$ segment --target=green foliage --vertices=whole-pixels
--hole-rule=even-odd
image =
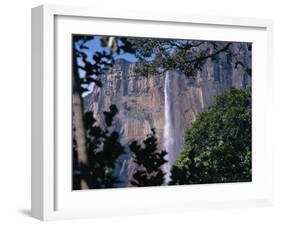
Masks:
[[[192,127],[186,131],[185,140],[185,147],[172,170],[172,179],[171,184],[188,184],[209,183],[236,182],[251,181],[251,140],[252,134],[251,130],[252,126],[251,115],[251,92],[250,88],[243,90],[232,89],[217,97],[213,105],[209,111],[200,114]]]
[[[137,141],[133,141],[129,146],[133,154],[133,161],[137,164],[137,168],[133,175],[133,179],[131,182],[132,185],[141,187],[144,186],[158,186],[163,185],[164,181],[164,174],[161,168],[167,161],[165,159],[165,155],[168,153],[164,150],[160,151],[157,148],[157,141],[155,129],[152,129],[152,133],[148,135],[146,139],[143,142],[143,146],[139,145]]]
[[[251,180],[251,147],[246,142],[250,142],[251,132],[249,125],[251,121],[245,114],[243,106],[238,105],[230,96],[229,100],[218,98],[216,104],[211,111],[200,116],[194,126],[193,130],[187,133],[186,147],[172,172],[172,184],[201,183],[211,182],[244,181]],[[114,54],[126,53],[135,54],[140,60],[136,72],[144,76],[162,73],[168,70],[178,70],[190,77],[194,76],[202,67],[208,58],[213,60],[219,53],[224,52],[231,64],[232,55],[231,43],[202,41],[176,40],[140,38],[112,37],[105,36],[100,39],[103,51],[97,51],[90,55],[86,43],[96,36],[78,35],[73,35],[73,93],[77,93],[82,97],[83,92],[87,91],[90,84],[94,83],[99,87],[103,87],[99,76],[106,72],[114,63]],[[91,188],[101,188],[114,187],[114,183],[118,183],[113,171],[116,159],[124,152],[124,148],[120,142],[119,133],[112,131],[112,122],[119,109],[112,105],[109,112],[104,112],[105,120],[105,129],[97,125],[92,113],[86,113],[84,117],[84,124],[86,135],[85,140],[89,164],[84,165],[78,161],[76,142],[73,137],[73,189],[80,189],[80,179],[83,178]],[[136,186],[149,186],[162,185],[164,181],[164,174],[161,169],[165,161],[166,151],[157,151],[157,140],[154,129],[143,143],[144,148],[135,141],[130,146],[134,156],[134,161],[139,166],[133,177],[132,184]],[[219,117],[227,107],[228,100],[232,109],[223,119]],[[236,60],[235,67],[240,66],[245,67],[242,62]],[[80,76],[78,69],[85,71],[85,76]],[[251,74],[251,69],[246,67],[247,73]],[[81,109],[83,112],[83,99],[81,98]],[[237,125],[241,126],[242,130],[236,129]],[[236,115],[245,115],[240,118]],[[237,94],[232,90],[232,95]],[[222,135],[219,131],[224,131]],[[226,174],[231,171],[231,175]]]
[[[110,105],[110,111],[104,113],[104,118],[106,126],[103,128],[97,125],[92,112],[86,112],[84,115],[84,123],[86,134],[86,145],[88,161],[88,165],[78,164],[77,157],[77,151],[75,148],[75,142],[73,143],[74,159],[74,172],[80,172],[75,174],[73,184],[74,189],[80,189],[80,183],[79,179],[83,177],[89,186],[89,188],[113,188],[115,183],[119,183],[118,179],[114,175],[114,171],[115,165],[117,158],[125,152],[124,147],[120,142],[120,137],[118,132],[112,130],[112,123],[115,116],[118,112],[118,108],[114,105]]]

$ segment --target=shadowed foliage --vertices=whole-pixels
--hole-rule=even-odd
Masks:
[[[110,105],[110,111],[103,113],[105,122],[106,125],[104,129],[97,125],[92,112],[86,112],[84,115],[84,125],[86,132],[86,146],[88,161],[88,165],[79,164],[81,165],[74,164],[75,169],[74,172],[81,172],[74,175],[73,185],[74,189],[80,189],[78,181],[79,181],[79,177],[84,177],[85,181],[87,181],[89,188],[110,188],[114,187],[114,184],[119,182],[117,178],[114,175],[114,169],[117,158],[124,153],[124,146],[120,142],[120,136],[118,132],[112,130],[112,126],[113,120],[118,111],[117,107],[114,105]],[[76,153],[74,149],[74,163],[77,163],[76,157]],[[75,142],[73,143],[74,147],[75,147]]]
[[[208,59],[215,60],[219,53],[224,53],[228,63],[243,68],[251,76],[251,68],[246,68],[245,64],[240,60],[240,50],[233,55],[232,43],[226,42],[218,42],[187,40],[175,40],[101,36],[100,39],[101,51],[89,52],[88,42],[97,37],[90,35],[73,35],[73,121],[73,189],[98,188],[113,188],[119,181],[114,175],[114,168],[117,158],[124,153],[125,148],[120,142],[120,134],[113,130],[114,117],[118,112],[116,105],[111,105],[109,111],[103,113],[104,124],[98,125],[91,112],[84,113],[83,93],[89,90],[91,84],[102,88],[101,75],[105,74],[113,65],[115,61],[114,56],[124,53],[134,54],[138,59],[136,73],[143,76],[154,75],[170,70],[178,70],[182,72],[188,77],[194,77],[197,71],[201,69]],[[222,97],[217,98],[215,106],[207,113],[202,113],[198,118],[192,129],[186,132],[186,145],[172,171],[172,184],[213,183],[217,182],[246,181],[251,180],[251,119],[251,110],[248,105],[243,102],[244,97],[249,103],[251,97],[232,89],[229,93]],[[166,151],[157,150],[157,140],[154,128],[144,141],[133,141],[129,146],[133,154],[134,161],[137,166],[131,184],[135,186],[155,186],[164,184],[164,174],[162,168],[166,161],[165,159]]]
[[[139,60],[139,64],[135,72],[143,76],[163,74],[165,71],[172,70],[180,71],[188,77],[195,77],[198,71],[201,70],[208,59],[212,60],[216,60],[216,59],[220,53],[224,53],[228,64],[234,64],[236,68],[239,64],[251,76],[251,68],[248,68],[240,59],[242,53],[243,56],[243,48],[239,49],[238,51],[232,48],[232,42],[203,41],[199,40],[186,40],[164,39],[142,38],[130,38],[127,40],[133,43],[133,49],[135,49],[135,53]],[[248,45],[248,50],[251,51],[251,44]]]
[[[113,65],[114,61],[113,55],[116,51],[118,55],[121,51],[132,52],[131,47],[126,41],[126,39],[113,37],[104,36],[101,40],[101,46],[104,47],[102,51],[97,51],[94,53],[89,55],[87,43],[96,37],[91,35],[73,35],[72,46],[72,91],[73,137],[73,189],[84,189],[100,187],[111,187],[114,180],[110,175],[112,175],[112,163],[107,158],[110,151],[110,145],[117,145],[119,137],[118,133],[112,133],[110,137],[106,138],[108,131],[102,131],[100,127],[97,126],[91,127],[95,121],[89,112],[84,117],[84,107],[82,95],[86,91],[88,91],[89,85],[93,84],[99,87],[103,87],[100,79],[100,75],[106,72]],[[108,139],[108,142],[105,142],[103,147],[105,152],[103,154],[99,153],[91,152],[88,141],[95,140],[95,145],[99,145],[102,139]],[[108,127],[111,125],[113,116],[117,113],[117,108],[113,107],[110,112],[105,112],[105,120]],[[99,170],[104,165],[97,163],[97,160],[103,160],[103,158],[107,159],[105,171]],[[93,171],[96,166],[98,168],[93,175]],[[79,70],[83,71],[85,73],[80,73]],[[120,151],[120,146],[116,151]],[[98,137],[93,138],[96,134]],[[92,138],[88,137],[92,134]],[[101,178],[105,178],[103,182]],[[89,165],[93,163],[95,165]]]
[[[100,40],[100,45],[103,49],[100,51],[96,51],[92,54],[89,54],[89,48],[87,44],[90,40],[95,39],[95,36],[89,35],[73,35],[73,41],[75,45],[73,49],[75,55],[75,59],[79,59],[80,63],[75,66],[83,71],[84,71],[84,76],[78,78],[80,86],[81,92],[88,91],[88,84],[95,83],[99,88],[103,85],[100,80],[100,76],[109,70],[113,65],[115,61],[114,54],[119,54],[123,52],[128,53],[134,54],[133,44],[127,38],[123,37],[117,37],[103,36]]]
[[[167,153],[165,150],[159,151],[157,147],[158,144],[157,141],[155,129],[152,129],[152,133],[148,135],[146,139],[143,141],[143,145],[138,144],[138,142],[134,141],[130,144],[130,148],[133,153],[133,161],[138,165],[133,175],[133,179],[131,182],[132,185],[141,187],[144,186],[156,186],[163,185],[164,181],[164,177],[165,175],[162,170],[162,166],[166,163],[165,156]]]

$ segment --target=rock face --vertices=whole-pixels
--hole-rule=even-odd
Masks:
[[[167,97],[165,102],[165,74],[145,77],[135,74],[134,70],[135,64],[122,60],[118,60],[110,71],[102,77],[103,88],[94,87],[92,92],[84,98],[85,110],[94,112],[95,117],[99,122],[103,116],[103,111],[108,111],[110,105],[115,104],[119,110],[114,122],[114,129],[120,132],[122,136],[121,142],[126,145],[133,140],[141,141],[145,139],[146,135],[150,133],[151,129],[155,127],[160,149],[165,149],[164,135],[165,121],[165,106],[167,106]],[[186,128],[190,127],[196,118],[197,114],[208,109],[212,104],[215,96],[222,93],[232,86],[240,89],[251,85],[251,78],[245,70],[245,65],[250,67],[251,61],[250,52],[245,48],[244,52],[238,60],[243,63],[244,69],[241,64],[234,64],[228,63],[225,53],[221,53],[214,59],[208,59],[195,78],[187,78],[185,75],[175,71],[168,71],[169,77],[169,89],[166,95],[169,95],[170,105],[170,115],[175,133],[170,135],[175,139],[176,147],[173,152],[169,152],[169,161],[172,165],[178,156],[184,145],[184,132]],[[127,182],[131,177],[133,166],[130,162],[129,154],[119,159],[120,163],[116,170]],[[234,45],[234,49],[242,48]]]

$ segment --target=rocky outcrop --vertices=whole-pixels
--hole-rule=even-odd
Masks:
[[[164,149],[164,129],[165,119],[164,115],[165,109],[165,101],[164,92],[165,78],[164,74],[145,77],[135,74],[134,70],[135,64],[122,60],[118,60],[110,71],[101,78],[103,86],[102,88],[94,87],[92,92],[84,98],[85,107],[86,111],[93,111],[96,119],[100,122],[103,116],[102,112],[108,110],[110,105],[114,104],[118,107],[119,111],[114,123],[114,129],[118,131],[122,134],[122,143],[127,144],[133,140],[142,141],[153,127],[155,127],[159,143],[159,148]],[[191,126],[199,113],[208,109],[212,104],[215,96],[226,91],[229,87],[233,86],[240,89],[251,85],[251,78],[245,69],[245,65],[250,67],[251,61],[250,52],[245,49],[244,54],[240,57],[244,67],[240,64],[228,63],[226,53],[222,53],[214,59],[208,59],[204,67],[200,70],[195,78],[188,78],[183,74],[176,71],[170,72],[170,99],[173,104],[172,112],[174,119],[174,126],[177,130],[177,134],[173,134],[178,143],[178,148],[173,153],[169,153],[171,162],[174,162],[183,146],[185,129]],[[128,161],[129,157],[125,156],[120,159],[120,165],[119,169],[122,175],[130,175],[130,169],[128,170]],[[232,47],[238,51],[238,44]]]

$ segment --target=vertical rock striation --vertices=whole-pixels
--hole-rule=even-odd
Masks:
[[[198,113],[205,111],[211,106],[215,96],[222,93],[232,86],[239,89],[251,86],[251,78],[245,69],[247,66],[251,67],[251,58],[250,53],[245,46],[244,52],[238,60],[244,64],[234,64],[228,62],[226,53],[220,53],[216,58],[207,60],[204,66],[197,74],[196,78],[188,78],[182,73],[175,71],[169,71],[162,75],[143,77],[134,73],[135,64],[122,60],[118,60],[110,71],[101,77],[103,88],[94,87],[92,92],[84,98],[85,111],[92,111],[98,122],[102,122],[103,112],[108,110],[110,105],[114,104],[118,107],[119,111],[114,122],[114,129],[120,132],[122,138],[121,143],[126,144],[133,140],[143,141],[152,128],[156,129],[160,149],[165,149],[169,146],[169,154],[168,159],[170,164],[174,163],[184,145],[184,132],[195,120]],[[130,155],[128,150],[128,154],[121,157],[118,162],[116,168],[116,172],[120,178],[126,181],[131,178],[132,172],[134,167],[130,160]],[[232,48],[237,51],[241,52],[241,46],[234,43]],[[169,129],[169,134],[164,134],[164,130]],[[168,125],[164,123],[168,123],[167,116],[170,120]],[[169,108],[165,112],[165,107]],[[171,140],[167,140],[169,135]]]

